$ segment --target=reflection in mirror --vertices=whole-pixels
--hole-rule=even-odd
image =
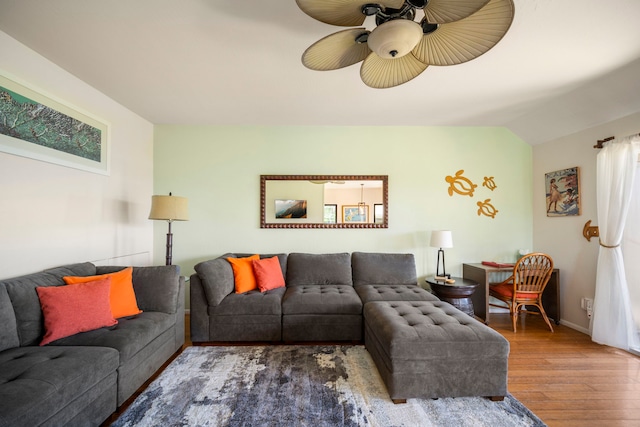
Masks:
[[[261,175],[261,228],[388,228],[388,175]]]

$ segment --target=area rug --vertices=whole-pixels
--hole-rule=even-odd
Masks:
[[[290,427],[319,426],[333,427],[342,426],[438,426],[488,426],[492,427],[533,426],[546,425],[510,394],[501,402],[493,402],[483,397],[467,398],[410,399],[404,404],[393,404],[371,357],[363,346],[284,346],[189,347],[152,383],[112,425],[117,427],[132,426],[264,426]]]

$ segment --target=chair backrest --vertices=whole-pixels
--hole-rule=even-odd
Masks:
[[[524,256],[515,264],[513,274],[515,287],[516,292],[523,293],[521,292],[542,293],[549,280],[553,270],[553,260],[549,255],[542,253],[532,253]]]

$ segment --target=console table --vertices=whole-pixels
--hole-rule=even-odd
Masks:
[[[478,287],[471,297],[474,306],[475,316],[483,320],[485,324],[489,324],[489,283],[498,281],[489,279],[496,273],[509,273],[513,271],[513,267],[509,267],[501,268],[488,266],[480,263],[472,263],[468,264],[463,264],[463,278],[478,282]],[[556,324],[560,324],[560,288],[559,269],[554,269],[542,296],[542,303],[548,317],[553,320]],[[533,312],[536,307],[526,307]]]

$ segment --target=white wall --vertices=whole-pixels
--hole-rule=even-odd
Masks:
[[[593,298],[595,294],[595,275],[599,244],[597,238],[592,238],[589,243],[581,234],[586,221],[592,220],[592,225],[598,225],[596,202],[596,157],[599,151],[593,148],[597,141],[612,136],[619,138],[640,132],[640,112],[627,117],[604,124],[537,146],[533,147],[533,208],[534,248],[552,255],[555,264],[560,270],[562,301],[561,307],[563,323],[588,334],[589,320],[585,311],[580,308],[581,297]],[[546,217],[545,185],[544,173],[575,166],[580,167],[580,175],[582,211],[581,216],[565,217]]]
[[[173,261],[181,266],[183,274],[190,275],[196,263],[229,252],[322,252],[382,251],[415,253],[419,277],[435,273],[436,249],[428,246],[431,231],[435,229],[452,229],[455,248],[446,250],[447,271],[460,276],[462,262],[478,262],[483,260],[514,261],[517,249],[532,247],[531,147],[504,128],[390,127],[252,127],[162,126],[155,129],[155,193],[188,196],[191,221],[173,224]],[[260,229],[259,178],[261,174],[367,174],[389,176],[389,228],[368,230],[300,229]],[[449,195],[445,177],[453,175],[460,169],[478,185],[473,196]],[[166,224],[157,223],[155,230],[155,263],[163,260]],[[477,201],[489,199],[499,211],[495,219],[478,215]],[[481,185],[485,177],[494,177],[497,187],[493,192]]]
[[[12,277],[67,263],[94,261],[100,263],[137,264],[150,263],[153,257],[153,222],[147,220],[153,186],[153,125],[120,105],[2,32],[0,32],[0,73],[19,80],[30,87],[42,90],[47,95],[90,113],[111,125],[110,155],[111,169],[110,177],[0,152],[0,278]]]

